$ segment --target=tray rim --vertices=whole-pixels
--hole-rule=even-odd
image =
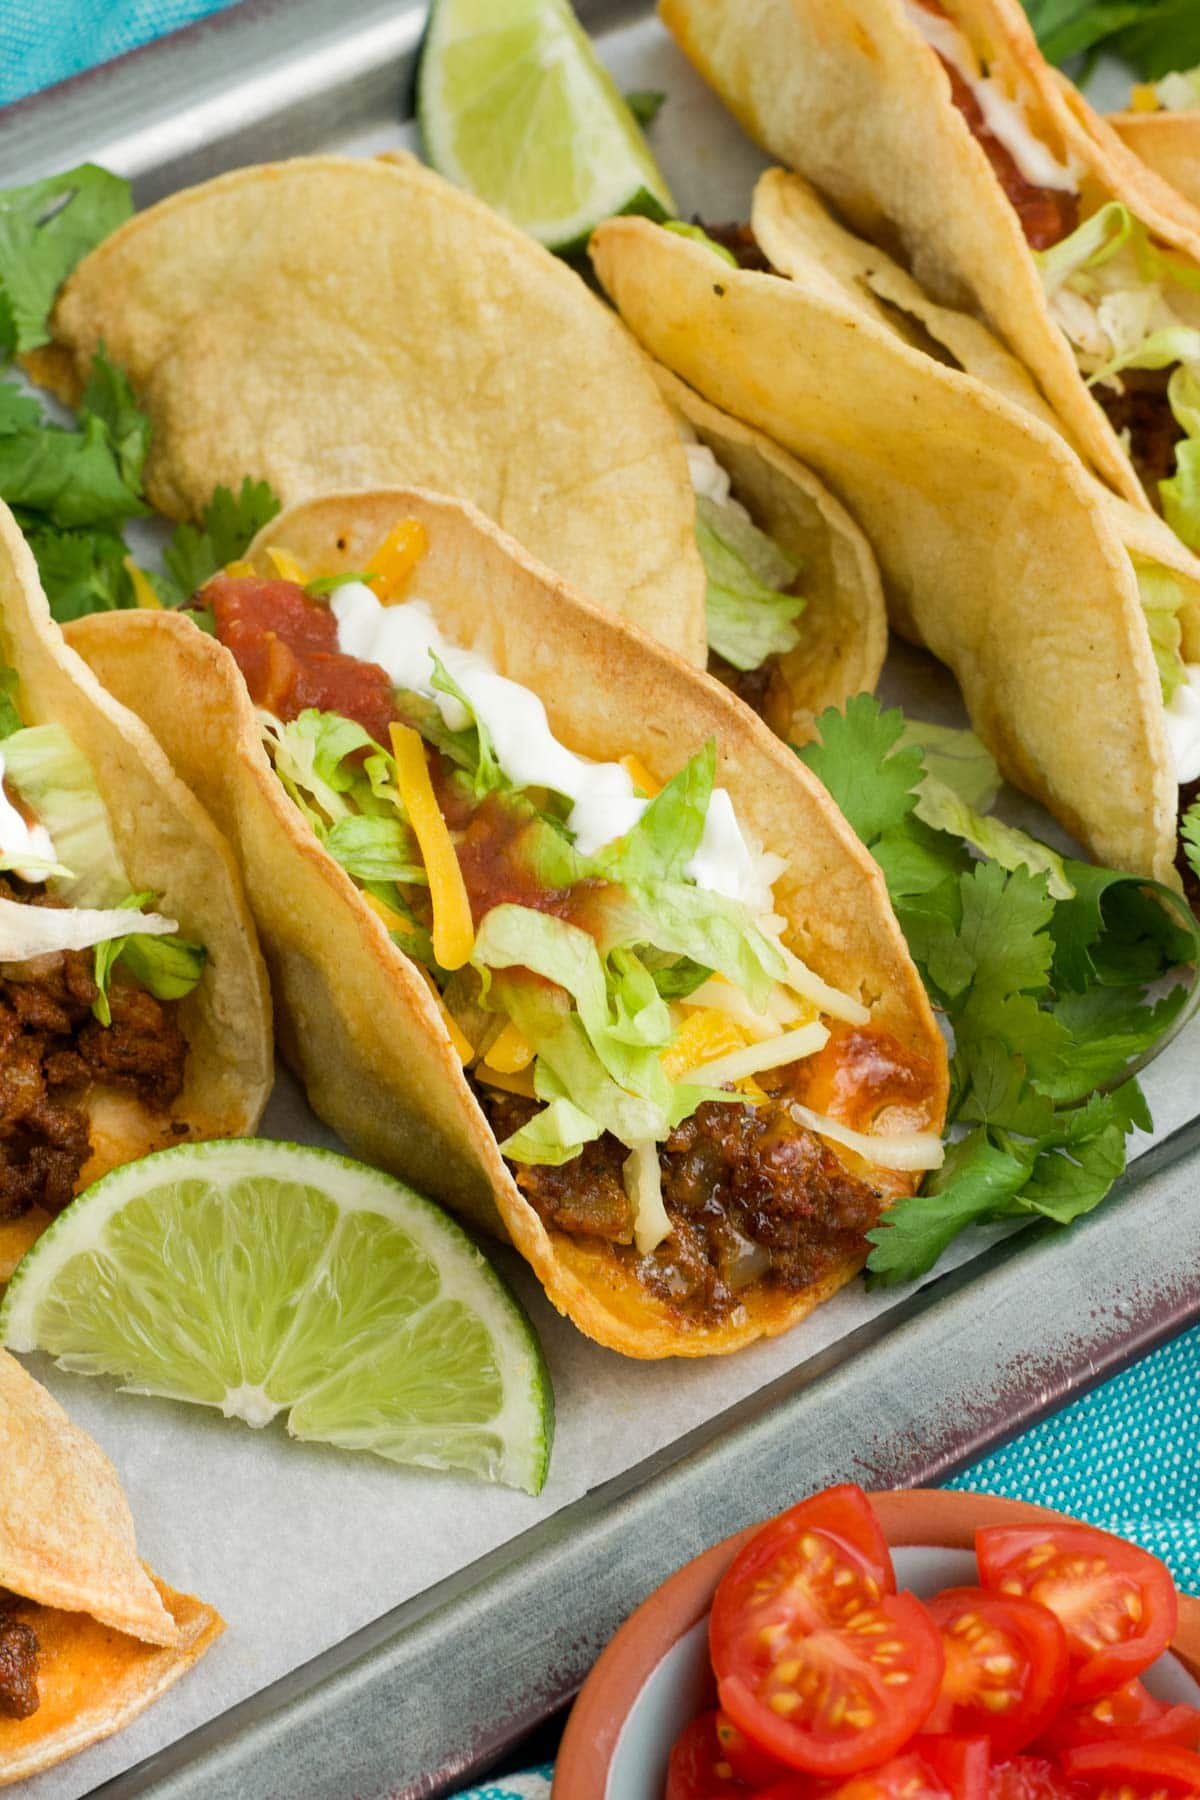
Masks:
[[[698,1491],[741,1459],[755,1471],[754,1500],[728,1493],[706,1542],[787,1502],[778,1462],[787,1440],[836,1399],[845,1401],[884,1369],[893,1340],[930,1347],[947,1313],[969,1311],[988,1295],[997,1314],[1034,1268],[1062,1272],[1056,1229],[1033,1227],[925,1285],[887,1312],[687,1434],[138,1764],[91,1790],[106,1800],[199,1800],[225,1795],[268,1800],[304,1744],[359,1741],[359,1725],[378,1732],[377,1702],[420,1667],[435,1667],[501,1602],[513,1616],[544,1583],[534,1566],[551,1561],[556,1592],[577,1594],[589,1582],[600,1540],[653,1514],[693,1519]],[[423,0],[341,0],[332,26],[326,0],[237,0],[225,9],[6,106],[0,153],[0,183],[64,166],[64,139],[133,145],[125,166],[144,201],[175,158],[157,163],[148,153],[180,104],[203,108],[217,153],[295,109],[295,71],[313,80],[324,43],[370,35],[366,68],[404,94],[427,9]],[[1039,1362],[1018,1350],[1005,1363],[999,1343],[982,1345],[973,1413],[929,1445],[879,1427],[871,1455],[836,1465],[875,1485],[929,1485],[950,1477],[1200,1320],[1200,1282],[1178,1286],[1180,1232],[1164,1255],[1165,1230],[1135,1279],[1106,1293],[1109,1313],[1045,1318],[1053,1351]],[[604,1640],[640,1598],[690,1552],[674,1553],[675,1528],[616,1603],[560,1649],[560,1669],[482,1722],[469,1746],[446,1744],[436,1763],[395,1787],[386,1771],[323,1792],[422,1800],[479,1774],[570,1698]],[[1185,1159],[1200,1156],[1199,1116],[1138,1157],[1102,1211],[1072,1228],[1074,1242],[1091,1241],[1096,1265],[1121,1268],[1128,1207],[1147,1192],[1165,1229],[1187,1187]],[[598,32],[649,15],[646,0],[576,0],[582,21]],[[238,107],[252,91],[265,93],[265,106],[239,118]],[[1193,1267],[1200,1267],[1200,1222],[1195,1221]],[[363,73],[353,66],[338,72],[344,85]],[[954,1370],[962,1399],[966,1364]],[[254,71],[229,81],[230,66]],[[181,157],[193,156],[205,140],[197,138]]]

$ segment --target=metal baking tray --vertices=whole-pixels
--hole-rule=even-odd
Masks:
[[[847,1477],[877,1486],[938,1482],[1200,1318],[1200,1024],[1193,1023],[1146,1079],[1164,1135],[1143,1153],[1103,1209],[1064,1235],[1047,1224],[997,1243],[683,1436],[204,1725],[92,1791],[111,1800],[274,1800],[274,1796],[409,1800],[443,1793],[484,1768],[569,1698],[619,1621],[665,1576],[704,1545],[790,1502],[800,1490]],[[131,176],[140,205],[238,164],[319,149],[375,150],[415,142],[410,122],[413,69],[425,7],[385,0],[244,0],[232,9],[0,113],[0,185],[22,182],[90,158]],[[719,217],[743,216],[760,159],[684,64],[645,5],[583,0],[577,8],[624,86],[668,91],[654,142],[681,203]],[[889,667],[888,698],[919,693],[955,720],[951,680],[908,652]]]

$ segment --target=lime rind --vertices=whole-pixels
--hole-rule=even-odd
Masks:
[[[417,114],[429,160],[443,175],[471,191],[551,249],[565,255],[582,247],[593,229],[606,217],[633,211],[664,219],[675,211],[670,192],[637,123],[565,0],[525,0],[507,9],[502,22],[478,0],[434,0],[418,73]]]
[[[0,1310],[0,1340],[16,1350],[46,1349],[66,1370],[114,1376],[124,1389],[208,1405],[260,1427],[284,1411],[291,1434],[430,1468],[460,1470],[537,1493],[545,1481],[553,1432],[553,1390],[538,1338],[517,1299],[462,1229],[441,1210],[398,1181],[327,1150],[247,1139],[182,1145],[111,1172],[73,1202],[21,1261]]]

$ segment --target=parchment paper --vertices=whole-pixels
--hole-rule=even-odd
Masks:
[[[28,1365],[111,1456],[122,1474],[137,1521],[141,1553],[173,1586],[197,1592],[221,1610],[230,1629],[196,1671],[122,1735],[26,1785],[28,1800],[74,1800],[606,1481],[638,1463],[908,1296],[909,1289],[871,1296],[856,1282],[784,1339],[707,1363],[636,1364],[593,1346],[554,1313],[516,1255],[488,1246],[529,1310],[545,1346],[555,1385],[558,1423],[550,1480],[538,1499],[290,1441],[281,1423],[258,1433],[209,1411],[118,1394],[107,1383],[59,1373],[37,1356]],[[717,220],[747,217],[751,184],[764,162],[692,73],[656,22],[643,21],[599,40],[622,88],[662,88],[669,94],[652,138],[682,214]],[[882,691],[920,717],[965,723],[952,681],[930,658],[897,646]],[[1195,1113],[1199,1025],[1169,1048],[1144,1081],[1161,1137]],[[261,1135],[339,1147],[309,1112],[293,1079],[282,1073]],[[398,126],[323,139],[328,146],[369,152],[416,142],[410,131]],[[1048,835],[1056,828],[1034,807],[1009,795],[1007,815]],[[995,1239],[982,1233],[958,1244],[941,1268],[965,1261]]]

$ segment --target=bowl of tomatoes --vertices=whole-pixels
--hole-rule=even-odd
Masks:
[[[565,1732],[554,1782],[554,1800],[1178,1800],[1200,1796],[1200,1601],[1180,1594],[1163,1563],[1134,1544],[1040,1507],[992,1496],[921,1490],[868,1494],[848,1484],[813,1495],[777,1518],[715,1545],[662,1584],[615,1635],[580,1692]]]

